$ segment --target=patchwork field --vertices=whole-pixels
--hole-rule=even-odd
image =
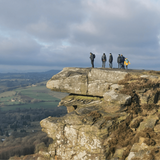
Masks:
[[[68,94],[64,93],[54,92],[48,89],[47,89],[45,85],[33,85],[31,86],[30,86],[23,88],[22,87],[11,91],[7,91],[2,93],[0,93],[0,105],[2,110],[10,110],[18,108],[50,108],[57,107],[58,104],[61,98],[65,97]]]

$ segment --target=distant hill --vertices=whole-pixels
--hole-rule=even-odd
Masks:
[[[0,73],[0,92],[2,92],[14,89],[18,87],[23,87],[34,84],[49,80],[51,77],[61,71],[59,70],[48,70],[50,71],[42,72],[36,72],[20,73]]]
[[[41,78],[41,77],[44,78],[45,76],[45,79],[51,78],[53,75],[58,73],[59,72],[61,71],[59,70],[48,70],[50,71],[42,72],[34,72],[20,73],[0,73],[0,79],[18,79],[16,78],[21,79],[26,79]]]

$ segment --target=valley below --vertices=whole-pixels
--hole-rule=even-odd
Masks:
[[[43,148],[47,147],[52,140],[46,136],[48,135],[41,131],[40,121],[45,118],[50,116],[59,117],[64,116],[67,112],[66,107],[62,106],[63,107],[57,107],[62,98],[69,94],[57,92],[53,92],[46,88],[46,83],[47,78],[52,76],[53,72],[51,74],[41,79],[42,76],[47,74],[37,73],[36,79],[35,76],[28,75],[28,79],[24,79],[24,74],[18,74],[18,78],[19,79],[15,79],[17,74],[5,74],[5,77],[1,75],[0,84],[0,89],[1,87],[0,94],[0,160],[4,160],[16,155],[19,156],[31,154],[38,152]],[[24,84],[28,81],[29,83]]]

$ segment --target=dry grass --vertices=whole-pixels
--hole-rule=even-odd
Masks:
[[[159,105],[157,105],[153,103],[154,104],[144,104],[140,107],[148,111],[150,111],[154,109],[158,109],[159,107]]]
[[[87,115],[93,117],[94,120],[96,120],[102,116],[98,111],[93,111],[91,112]]]
[[[154,81],[152,81],[146,78],[134,77],[129,74],[126,75],[124,80],[119,81],[119,85],[124,85],[124,87],[120,92],[124,94],[128,94],[130,95],[136,90],[141,90],[146,88],[148,89],[152,88],[156,88],[159,87],[159,83]]]
[[[109,142],[110,148],[109,153],[107,158],[111,158],[112,156],[115,152],[117,148],[122,148],[126,147],[128,148],[124,151],[122,159],[125,159],[128,155],[134,143],[138,143],[140,137],[144,137],[145,138],[144,143],[145,143],[149,146],[153,146],[153,147],[157,144],[157,140],[160,139],[160,134],[156,134],[153,129],[148,128],[143,131],[139,132],[135,132],[130,128],[138,128],[140,124],[143,120],[143,117],[141,117],[136,120],[130,125],[131,120],[132,122],[133,117],[135,117],[143,113],[144,110],[150,111],[154,109],[158,110],[159,106],[160,105],[152,104],[145,104],[141,106],[140,105],[140,99],[136,91],[139,90],[146,89],[150,90],[154,93],[156,93],[159,86],[159,83],[155,81],[152,81],[146,78],[141,78],[136,75],[127,74],[124,80],[119,82],[119,85],[124,85],[124,87],[120,92],[120,93],[129,95],[132,97],[131,101],[131,105],[126,107],[125,111],[130,114],[122,123],[118,124],[117,129],[116,128],[112,134],[115,136]],[[154,149],[153,150],[146,158],[146,159],[155,157],[155,153],[156,155],[158,151]],[[110,119],[106,119],[109,120],[113,120],[111,117]],[[160,74],[160,72],[159,72],[155,74]]]

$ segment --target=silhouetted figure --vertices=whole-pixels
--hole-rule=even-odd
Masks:
[[[120,53],[117,58],[118,68],[121,68],[121,58]]]
[[[124,69],[124,64],[125,58],[121,53],[121,68]]]
[[[109,67],[112,68],[113,57],[111,53],[110,52],[109,61]]]
[[[90,56],[92,68],[94,68],[94,64],[95,54],[94,54],[91,52],[90,51]]]
[[[105,53],[104,52],[101,59],[102,61],[102,68],[105,68],[105,64],[107,60]]]

